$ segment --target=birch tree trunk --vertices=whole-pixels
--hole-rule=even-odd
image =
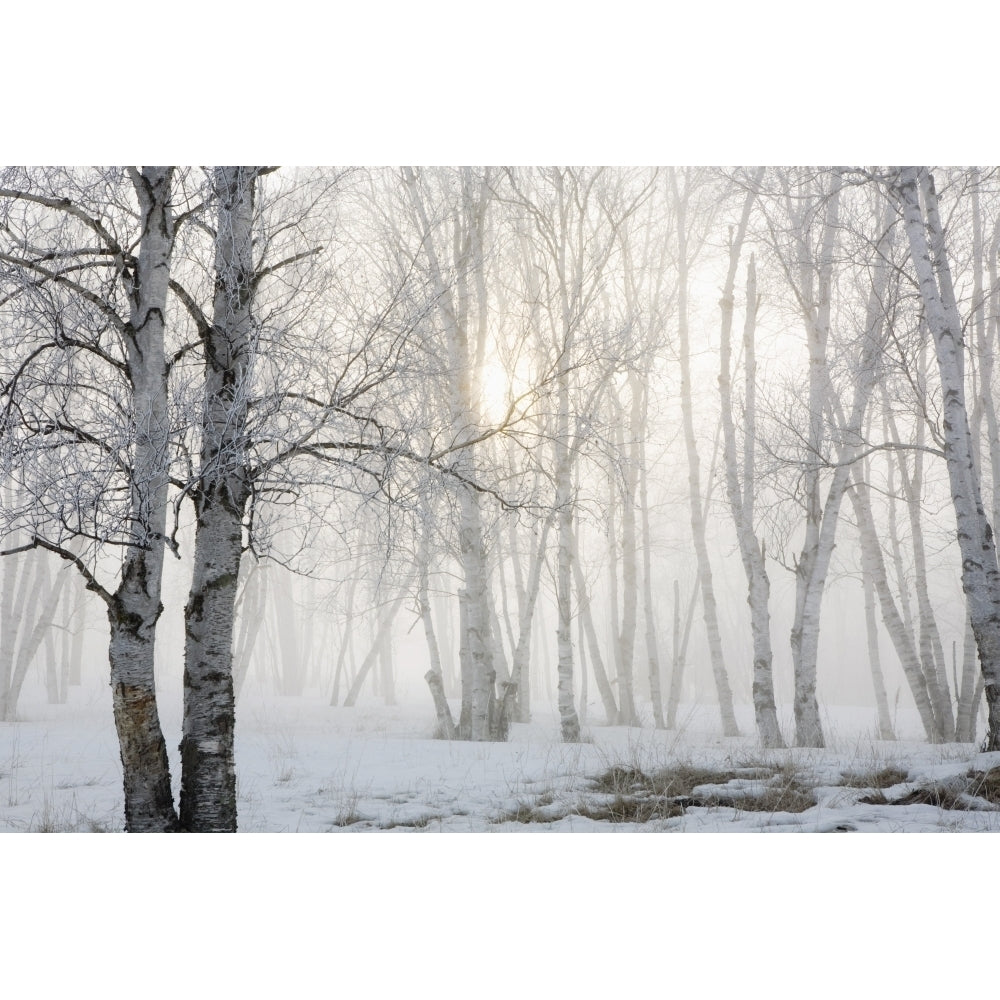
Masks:
[[[125,549],[119,585],[113,593],[105,595],[110,627],[109,655],[114,712],[123,768],[126,827],[128,832],[168,832],[177,827],[166,746],[159,721],[154,680],[154,646],[156,625],[162,612],[161,587],[167,507],[169,452],[166,357],[164,344],[166,308],[175,233],[171,202],[173,167],[147,167],[130,171],[140,206],[140,244],[129,294],[130,313],[125,345],[133,393],[134,446],[131,485],[132,541]]]
[[[569,436],[569,377],[572,352],[572,327],[566,333],[558,380],[556,437],[554,442],[557,522],[557,558],[556,585],[558,666],[557,701],[563,742],[579,742],[580,732],[573,686],[573,660],[571,631],[572,603],[571,579],[573,559],[573,521],[572,464]]]
[[[874,587],[870,575],[863,571],[862,576],[868,653],[875,697],[880,739],[890,741],[895,739],[879,651],[877,623],[875,616],[875,602]]]
[[[964,343],[932,177],[926,168],[905,167],[900,170],[893,190],[899,201],[928,326],[933,337],[941,382],[945,454],[956,520],[958,542],[962,558],[962,581],[985,684],[988,718],[986,750],[1000,750],[1000,578],[993,532],[984,511],[979,478],[974,462],[972,441],[965,399],[964,372]]]
[[[892,741],[896,738],[894,733],[880,656],[877,624],[875,616],[875,593],[873,579],[867,565],[863,565],[862,576],[868,653],[875,697],[880,739]],[[869,466],[867,460],[862,465],[862,482],[866,483],[870,482]]]
[[[354,608],[355,598],[359,580],[362,574],[362,551],[359,547],[354,573],[348,584],[344,623],[344,627],[334,672],[334,680],[330,703],[331,707],[339,706],[339,695],[341,682],[349,654],[353,664],[354,628],[355,615]]]
[[[65,445],[96,446],[97,464],[90,469],[102,483],[85,511],[59,500],[54,510],[36,506],[30,515],[31,547],[43,548],[74,564],[106,606],[110,631],[108,651],[115,723],[122,759],[126,831],[169,831],[176,827],[168,760],[157,709],[154,679],[155,630],[162,611],[161,590],[171,443],[165,327],[175,228],[171,207],[174,167],[146,166],[126,169],[137,203],[138,213],[125,207],[114,174],[98,174],[95,185],[77,185],[70,171],[41,171],[39,190],[3,189],[6,243],[0,255],[29,286],[41,290],[53,309],[43,320],[55,326],[51,343],[72,364],[79,350],[105,364],[93,380],[69,378],[58,393],[58,411],[46,424],[53,434],[66,433]],[[67,541],[77,533],[96,542],[114,533],[118,568],[114,590],[104,587]],[[66,414],[64,389],[100,410],[106,404],[119,423],[97,422],[95,431],[77,428]],[[22,201],[33,207],[22,220],[31,239],[13,233],[7,207]],[[78,204],[57,192],[62,184],[84,196],[99,190],[97,205]],[[48,287],[69,291],[73,303],[67,310],[50,298]],[[38,248],[33,244],[52,233],[58,241],[64,231],[71,242]],[[47,211],[60,214],[62,223],[38,225]],[[123,247],[113,235],[120,223],[129,231]],[[127,302],[127,319],[118,313],[118,288]],[[94,288],[83,280],[87,274],[103,276]],[[91,527],[102,515],[107,519],[101,529]],[[45,441],[45,452],[57,446],[56,441]],[[45,536],[53,528],[57,540]],[[86,233],[81,244],[79,223]]]
[[[397,703],[395,693],[395,681],[391,629],[383,634],[379,654],[379,666],[383,703],[388,706],[393,706]]]
[[[454,739],[457,733],[445,695],[443,675],[439,647],[435,631],[429,593],[429,527],[426,519],[421,527],[417,557],[417,597],[419,612],[428,649],[430,669],[424,676],[430,688],[439,722],[442,736],[448,739]]]
[[[675,580],[673,589],[674,601],[674,621],[672,674],[668,698],[666,724],[667,729],[675,729],[677,725],[677,715],[682,695],[688,645],[701,582],[696,576],[681,627],[679,581]]]
[[[976,732],[976,710],[982,693],[977,682],[977,658],[975,636],[967,617],[963,646],[962,671],[956,718],[956,741],[970,743],[975,742]]]
[[[384,638],[390,632],[393,621],[409,595],[409,590],[414,581],[415,571],[405,579],[397,597],[383,607],[379,614],[376,626],[375,639],[355,675],[345,698],[344,707],[354,707],[368,675],[377,662]]]
[[[655,726],[658,730],[665,728],[662,693],[661,673],[652,584],[652,542],[650,530],[645,442],[645,430],[647,422],[648,400],[647,386],[643,386],[643,407],[638,455],[639,499],[641,522],[643,565],[643,610],[645,643],[647,658],[649,685]]]
[[[542,570],[545,560],[547,541],[552,521],[551,514],[543,523],[539,538],[529,569],[528,579],[519,617],[517,639],[512,659],[512,681],[517,686],[516,717],[518,722],[525,723],[530,722],[530,688],[529,667],[532,625],[539,594]]]
[[[954,737],[955,723],[946,672],[943,648],[929,596],[924,539],[920,513],[922,498],[922,466],[925,424],[921,419],[917,425],[916,450],[914,454],[912,478],[909,472],[904,454],[896,455],[896,462],[910,523],[914,589],[917,607],[917,633],[920,656],[941,738],[948,741]],[[900,440],[891,411],[888,415],[888,423],[893,436],[890,440]]]
[[[692,535],[698,563],[698,575],[701,588],[702,607],[724,736],[740,735],[733,708],[733,698],[723,655],[711,566],[707,548],[700,479],[700,465],[694,428],[690,350],[687,307],[689,258],[686,212],[687,208],[687,192],[682,196],[678,187],[676,173],[672,172],[675,211],[677,216],[678,260],[678,323],[682,418],[689,470],[689,494]]]
[[[196,517],[193,578],[185,613],[184,719],[181,746],[182,774],[180,817],[183,828],[196,832],[235,832],[237,816],[234,752],[235,702],[232,655],[235,607],[243,543],[243,524],[250,493],[246,437],[248,391],[256,343],[252,311],[254,280],[252,250],[254,199],[258,167],[216,167],[214,181],[219,202],[216,242],[216,287],[211,328],[202,332],[205,340],[205,387],[200,466],[194,498]]]
[[[479,425],[476,385],[485,347],[487,307],[483,274],[483,243],[487,209],[491,194],[485,179],[476,187],[470,170],[464,167],[460,174],[461,204],[453,220],[453,261],[456,273],[454,282],[446,280],[442,254],[438,248],[418,174],[412,167],[405,167],[402,174],[437,297],[438,309],[446,345],[450,418],[455,445],[469,444],[456,452],[455,469],[469,481],[476,479],[477,461],[475,439]],[[459,509],[459,551],[464,574],[464,597],[460,596],[462,633],[459,647],[467,652],[462,671],[462,709],[459,725],[459,738],[477,741],[489,740],[489,705],[495,700],[491,600],[479,493],[461,486],[456,490]]]
[[[857,519],[861,543],[862,571],[872,583],[879,599],[883,620],[902,667],[928,740],[933,743],[941,742],[941,736],[934,713],[929,692],[912,631],[905,624],[890,590],[882,549],[876,531],[868,494],[868,485],[855,476],[854,487],[849,492]]]
[[[587,640],[591,662],[604,709],[607,725],[616,725],[619,717],[619,710],[611,684],[608,677],[591,611],[591,602],[586,580],[580,562],[578,534],[574,532],[574,548],[573,571],[575,580],[577,597],[577,609]]]
[[[754,197],[752,188],[747,195],[735,236],[731,238],[729,267],[721,301],[720,373],[719,378],[727,493],[747,582],[753,646],[753,701],[758,732],[762,745],[769,748],[781,748],[785,745],[779,727],[774,696],[769,602],[770,588],[763,546],[756,534],[754,519],[756,408],[755,400],[756,382],[755,326],[758,305],[755,261],[752,255],[747,270],[744,342],[746,376],[744,445],[742,469],[738,460],[731,385],[731,332],[733,320],[735,277]],[[755,188],[764,172],[761,168],[755,177]]]
[[[638,484],[639,442],[644,432],[641,416],[642,394],[636,378],[632,376],[629,380],[632,399],[629,418],[627,422],[630,438],[628,453],[624,455],[624,491],[622,499],[622,618],[619,642],[620,658],[619,691],[621,725],[641,725],[635,702],[633,671],[639,602],[638,581],[636,515],[635,507]],[[619,426],[627,426],[624,418]]]
[[[826,354],[831,322],[833,254],[839,217],[841,177],[835,172],[827,197],[815,302],[813,298],[814,278],[810,252],[806,246],[805,232],[800,228],[796,235],[809,359],[808,433],[806,463],[804,475],[806,520],[805,539],[796,567],[796,606],[791,638],[794,679],[794,708],[797,746],[825,746],[816,695],[820,609],[829,553],[822,550],[823,543],[833,544],[836,525],[827,525],[823,541],[824,513],[821,497],[821,457],[824,440],[824,415],[829,399],[829,378]],[[801,224],[801,216],[792,215]],[[839,509],[839,497],[833,506]]]
[[[16,720],[18,704],[25,679],[43,641],[47,642],[54,624],[57,606],[66,583],[66,574],[59,573],[54,587],[51,582],[46,555],[38,551],[5,556],[3,560],[3,580],[0,601],[0,707],[0,721],[11,722]],[[50,697],[53,692],[51,681],[46,681]]]

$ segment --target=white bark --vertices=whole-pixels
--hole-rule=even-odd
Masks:
[[[988,713],[987,750],[1000,749],[1000,577],[993,533],[983,506],[979,478],[975,465],[965,397],[962,329],[954,295],[933,182],[927,168],[907,167],[901,169],[894,191],[899,200],[928,327],[933,337],[941,383],[945,454],[955,512],[958,542],[962,558],[962,581],[985,684]]]
[[[639,725],[640,721],[635,702],[633,673],[639,602],[638,581],[636,515],[635,507],[638,485],[639,443],[645,432],[641,419],[642,391],[634,375],[630,378],[631,404],[628,426],[630,439],[627,455],[622,441],[624,484],[622,501],[622,619],[618,645],[620,652],[619,690],[620,712],[620,725]],[[619,424],[623,429],[627,423],[623,418]]]
[[[867,643],[877,714],[880,739],[890,741],[895,740],[879,650],[877,623],[875,617],[875,603],[874,586],[869,575],[863,572],[863,586]]]
[[[57,574],[56,583],[52,585],[47,561],[50,557],[41,551],[5,556],[1,565],[2,581],[0,592],[0,704],[0,721],[11,722],[16,719],[18,704],[24,681],[43,641],[48,641],[54,624],[58,604],[67,580],[65,572]],[[53,690],[48,681],[50,700]]]
[[[216,167],[214,181],[219,204],[216,243],[216,285],[211,328],[202,332],[205,343],[205,375],[200,464],[194,498],[196,517],[193,579],[185,613],[184,721],[181,744],[182,774],[180,817],[185,830],[201,832],[235,831],[237,822],[234,749],[235,703],[232,656],[235,608],[243,543],[243,524],[250,493],[246,434],[248,394],[256,343],[252,312],[254,280],[252,250],[254,199],[258,167]]]
[[[665,728],[663,708],[661,671],[653,595],[652,574],[652,539],[650,526],[645,445],[645,435],[647,431],[648,403],[648,388],[643,386],[643,408],[638,455],[639,497],[641,520],[643,567],[643,604],[644,632],[649,684],[655,727],[659,729]]]
[[[109,650],[114,709],[123,765],[126,829],[131,832],[173,830],[176,822],[166,747],[158,717],[154,677],[154,644],[156,624],[162,612],[161,587],[167,507],[169,452],[166,361],[164,344],[166,307],[175,230],[171,207],[172,167],[147,167],[131,172],[140,207],[141,240],[133,277],[124,276],[130,286],[126,351],[133,392],[134,445],[131,475],[131,517],[134,541],[126,548],[119,584],[107,603],[111,631]]]
[[[137,229],[120,207],[121,190],[110,207],[106,197],[118,183],[113,173],[39,171],[37,189],[31,171],[24,190],[2,189],[5,242],[0,258],[17,275],[18,301],[29,287],[43,292],[33,306],[51,327],[32,359],[60,357],[30,374],[51,387],[54,374],[65,380],[54,411],[45,415],[42,448],[34,441],[41,429],[33,418],[21,423],[26,450],[16,455],[34,491],[35,506],[25,517],[32,545],[50,550],[75,565],[106,605],[110,627],[109,654],[113,705],[123,768],[127,831],[167,831],[176,826],[167,755],[156,704],[153,654],[156,626],[162,610],[160,594],[165,536],[170,440],[165,343],[165,318],[175,232],[171,205],[174,167],[126,168],[137,202]],[[89,538],[98,550],[112,536],[120,562],[114,585],[104,586],[72,545],[73,537]],[[74,460],[67,464],[67,481],[90,492],[84,497],[53,478],[53,465],[41,458],[58,446],[69,448]],[[20,202],[29,207],[15,224],[25,227],[20,238],[10,226],[12,207]],[[31,361],[4,388],[4,395],[20,392]],[[107,412],[93,417],[94,389],[108,402]],[[40,247],[37,242],[66,232],[68,241]],[[121,225],[128,234],[124,247],[115,234]],[[119,295],[126,299],[127,319],[119,310]],[[64,196],[66,189],[78,191],[80,202]],[[89,194],[96,194],[96,204],[85,204]],[[81,476],[77,460],[88,465]]]
[[[955,724],[942,645],[929,595],[925,547],[921,520],[922,484],[922,465],[925,424],[919,420],[917,427],[916,447],[912,477],[908,470],[905,453],[895,456],[910,523],[910,538],[913,566],[913,582],[917,608],[917,635],[919,652],[940,736],[945,742],[954,738]],[[888,425],[892,434],[891,440],[900,440],[894,417],[888,412]],[[896,559],[901,563],[901,553]]]
[[[777,718],[773,684],[769,602],[770,588],[763,545],[757,536],[754,521],[756,406],[755,326],[757,309],[756,266],[752,255],[747,269],[746,310],[744,329],[745,376],[744,443],[742,469],[738,458],[731,383],[731,335],[736,271],[750,215],[754,193],[751,188],[746,197],[739,224],[730,244],[730,263],[721,301],[720,373],[719,378],[727,493],[747,582],[753,647],[752,691],[758,734],[763,746],[771,748],[785,747]],[[755,187],[763,172],[762,168],[756,175]]]
[[[532,556],[527,583],[518,621],[518,634],[512,660],[512,680],[517,686],[517,721],[521,723],[530,722],[530,650],[532,627],[540,589],[541,576],[549,533],[553,519],[551,515],[543,521],[538,541]]]
[[[677,215],[678,263],[678,327],[682,417],[689,472],[689,495],[692,537],[697,557],[703,614],[724,734],[728,736],[740,735],[733,708],[733,698],[723,654],[711,565],[707,548],[705,519],[703,514],[699,459],[694,424],[687,304],[690,265],[687,226],[687,190],[682,197],[677,182],[676,173],[672,173],[675,211]]]
[[[962,669],[956,717],[956,741],[970,743],[975,742],[977,707],[982,696],[981,683],[981,675],[978,671],[975,636],[967,617],[963,644]]]
[[[891,594],[883,555],[871,510],[867,484],[856,477],[853,489],[849,493],[856,515],[861,542],[862,572],[872,582],[879,600],[883,620],[902,667],[929,742],[940,742],[941,740],[926,681],[912,631],[906,626]]]
[[[441,737],[447,739],[455,739],[458,734],[445,694],[442,668],[438,642],[435,630],[429,594],[429,553],[428,526],[425,520],[420,533],[420,539],[417,557],[417,601],[428,649],[430,668],[425,675],[434,703]]]
[[[587,584],[580,561],[578,535],[574,531],[574,547],[573,570],[576,587],[577,601],[577,609],[586,637],[595,678],[605,711],[607,725],[616,725],[619,717],[619,710],[612,687],[607,674],[591,611],[591,602]]]
[[[477,384],[485,350],[486,310],[482,249],[490,191],[485,179],[476,185],[469,170],[461,171],[462,204],[453,222],[455,285],[446,280],[444,267],[417,173],[406,166],[403,177],[436,295],[447,355],[450,421],[455,445],[470,442],[456,454],[455,470],[468,480],[475,480],[478,466],[476,446],[472,443],[478,432]],[[463,633],[459,645],[468,653],[462,671],[462,709],[459,725],[460,737],[476,741],[489,740],[489,706],[496,696],[491,629],[491,600],[479,493],[459,485],[459,551],[464,574]]]
[[[391,630],[393,621],[407,599],[416,575],[415,568],[406,578],[395,598],[382,607],[378,616],[374,640],[352,681],[344,702],[344,707],[353,707],[356,703],[368,675],[378,660],[384,638]]]
[[[828,560],[834,539],[836,524],[827,524],[824,532],[820,458],[824,441],[824,415],[829,401],[829,381],[826,352],[830,329],[834,247],[839,216],[841,178],[835,172],[827,198],[815,304],[813,300],[814,274],[804,232],[800,229],[796,234],[809,359],[808,428],[804,478],[806,518],[804,543],[796,565],[796,605],[791,637],[794,680],[794,708],[797,746],[825,746],[816,694],[820,608]],[[831,513],[836,517],[840,499],[832,497]]]
[[[564,742],[579,742],[580,728],[575,706],[573,682],[573,658],[571,628],[572,608],[573,518],[572,465],[569,440],[569,359],[572,355],[572,338],[568,335],[564,348],[562,370],[558,385],[558,410],[555,446],[555,469],[557,524],[558,529],[556,583],[558,665],[557,702],[560,717],[561,735]]]

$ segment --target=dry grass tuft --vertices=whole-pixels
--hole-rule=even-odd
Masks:
[[[1000,767],[984,771],[972,769],[965,773],[964,778],[946,783],[934,783],[914,788],[902,796],[889,800],[882,791],[859,799],[863,804],[900,806],[926,804],[947,810],[966,811],[1000,807]],[[990,805],[983,805],[983,800]]]
[[[921,804],[926,804],[945,809],[968,810],[968,800],[963,791],[947,786],[936,784],[915,789],[900,798],[893,800],[891,804],[898,806]]]
[[[888,788],[906,781],[908,777],[908,772],[896,766],[888,766],[874,769],[842,772],[840,785],[846,787],[880,789]]]
[[[653,819],[665,819],[681,815],[690,807],[712,808],[727,807],[743,811],[800,813],[816,805],[815,793],[803,781],[800,773],[794,764],[757,764],[740,767],[714,769],[678,763],[657,770],[649,775],[634,767],[612,767],[591,781],[595,790],[615,796],[611,801],[599,804],[588,803],[577,808],[578,814],[616,822],[647,822]]]
[[[1000,767],[984,771],[970,770],[967,775],[970,780],[970,785],[968,791],[970,795],[977,796],[995,805],[1000,805]]]

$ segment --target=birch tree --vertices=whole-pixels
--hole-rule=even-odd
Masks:
[[[488,175],[477,177],[466,167],[459,175],[460,199],[447,231],[435,228],[428,205],[426,186],[412,168],[404,168],[403,179],[438,305],[438,314],[446,345],[447,395],[452,432],[458,452],[457,467],[463,477],[472,480],[478,475],[476,441],[482,430],[479,389],[487,343],[488,302],[485,285],[483,256],[486,237],[486,213],[492,195]],[[490,625],[494,614],[488,572],[480,494],[469,487],[456,487],[460,513],[459,547],[464,576],[464,592],[460,597],[465,620],[463,648],[467,649],[467,669],[463,671],[463,701],[459,730],[461,737],[479,741],[489,739],[489,706],[496,697],[496,654]],[[449,235],[454,248],[451,261],[442,257]]]
[[[44,547],[75,565],[105,604],[110,626],[109,656],[115,721],[121,750],[127,831],[168,831],[177,827],[166,748],[155,703],[154,660],[156,625],[162,611],[161,578],[166,538],[171,429],[167,402],[169,370],[165,345],[168,292],[177,221],[174,167],[144,167],[77,177],[60,171],[14,174],[1,188],[4,242],[0,259],[9,269],[4,308],[17,310],[29,336],[13,350],[2,388],[5,467],[25,485],[31,507],[9,512],[5,527],[21,529],[31,540],[23,547]],[[100,583],[95,558],[107,545],[117,546],[122,558],[114,582]],[[90,542],[92,556],[87,560],[69,547],[75,537]]]
[[[712,573],[706,541],[706,529],[702,506],[701,469],[694,427],[694,411],[692,397],[691,353],[688,308],[689,272],[693,257],[689,217],[692,190],[697,179],[690,169],[686,169],[682,180],[675,169],[670,174],[677,230],[678,303],[678,351],[681,380],[681,406],[688,465],[689,499],[692,535],[698,562],[698,578],[701,589],[702,609],[723,729],[725,736],[737,736],[739,732],[733,707],[733,697],[723,653]]]
[[[957,537],[962,559],[962,582],[985,685],[988,719],[986,750],[1000,750],[1000,578],[993,532],[984,510],[979,476],[973,457],[973,445],[966,404],[964,373],[965,343],[932,173],[925,167],[903,167],[892,177],[890,188],[900,208],[925,316],[934,344],[942,395],[944,449],[956,519]]]
[[[586,336],[595,328],[595,310],[607,284],[610,261],[617,248],[620,229],[652,191],[648,175],[614,178],[605,169],[551,168],[529,171],[505,171],[505,192],[510,204],[520,211],[527,237],[523,245],[546,277],[542,305],[547,336],[545,368],[553,373],[555,405],[551,428],[554,499],[556,517],[557,697],[562,738],[566,743],[580,740],[579,718],[575,706],[572,626],[574,487],[574,469],[584,440],[580,425],[586,422],[589,407],[575,409],[572,404],[599,338]]]
[[[246,514],[251,491],[246,435],[249,393],[256,343],[253,307],[254,272],[252,246],[255,186],[260,167],[217,167],[213,177],[217,214],[215,245],[216,286],[211,323],[200,327],[204,361],[203,413],[200,428],[201,447],[197,478],[189,490],[196,511],[193,579],[185,613],[184,718],[181,745],[182,777],[179,820],[185,829],[196,832],[236,831],[236,784],[234,754],[235,702],[232,662],[234,620]]]
[[[744,433],[742,461],[738,458],[731,379],[731,333],[735,303],[734,298],[736,273],[753,203],[753,187],[759,184],[764,170],[757,170],[752,188],[747,192],[737,228],[730,230],[729,264],[720,304],[722,310],[719,381],[727,495],[736,530],[741,559],[747,579],[753,649],[753,700],[759,738],[765,747],[784,747],[777,717],[773,681],[769,599],[770,583],[767,573],[764,547],[756,531],[754,514],[756,467],[756,367],[755,332],[758,303],[755,260],[752,255],[747,267],[745,322],[743,342],[746,386],[744,396]]]
[[[19,699],[29,669],[43,642],[53,629],[61,596],[67,584],[66,572],[58,573],[54,584],[48,561],[53,557],[42,551],[9,554],[0,564],[0,722],[11,722],[16,719]]]

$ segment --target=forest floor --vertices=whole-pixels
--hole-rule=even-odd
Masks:
[[[314,699],[285,697],[239,704],[237,759],[239,825],[243,832],[597,832],[640,831],[751,832],[1000,831],[1000,753],[982,754],[971,744],[927,745],[911,724],[896,721],[906,740],[878,741],[870,709],[834,709],[824,713],[828,749],[762,750],[754,736],[720,737],[715,714],[709,707],[682,708],[680,728],[672,731],[587,724],[584,743],[560,744],[556,713],[539,709],[532,724],[513,726],[509,742],[478,744],[435,740],[431,703],[389,707],[372,702],[352,708],[332,708]],[[75,692],[77,701],[63,706],[27,703],[16,723],[0,724],[0,832],[118,832],[123,826],[120,762],[108,699],[103,692]],[[179,720],[168,707],[180,698],[168,697],[162,714],[175,784],[179,784]],[[751,712],[739,716],[745,733],[753,733]]]

